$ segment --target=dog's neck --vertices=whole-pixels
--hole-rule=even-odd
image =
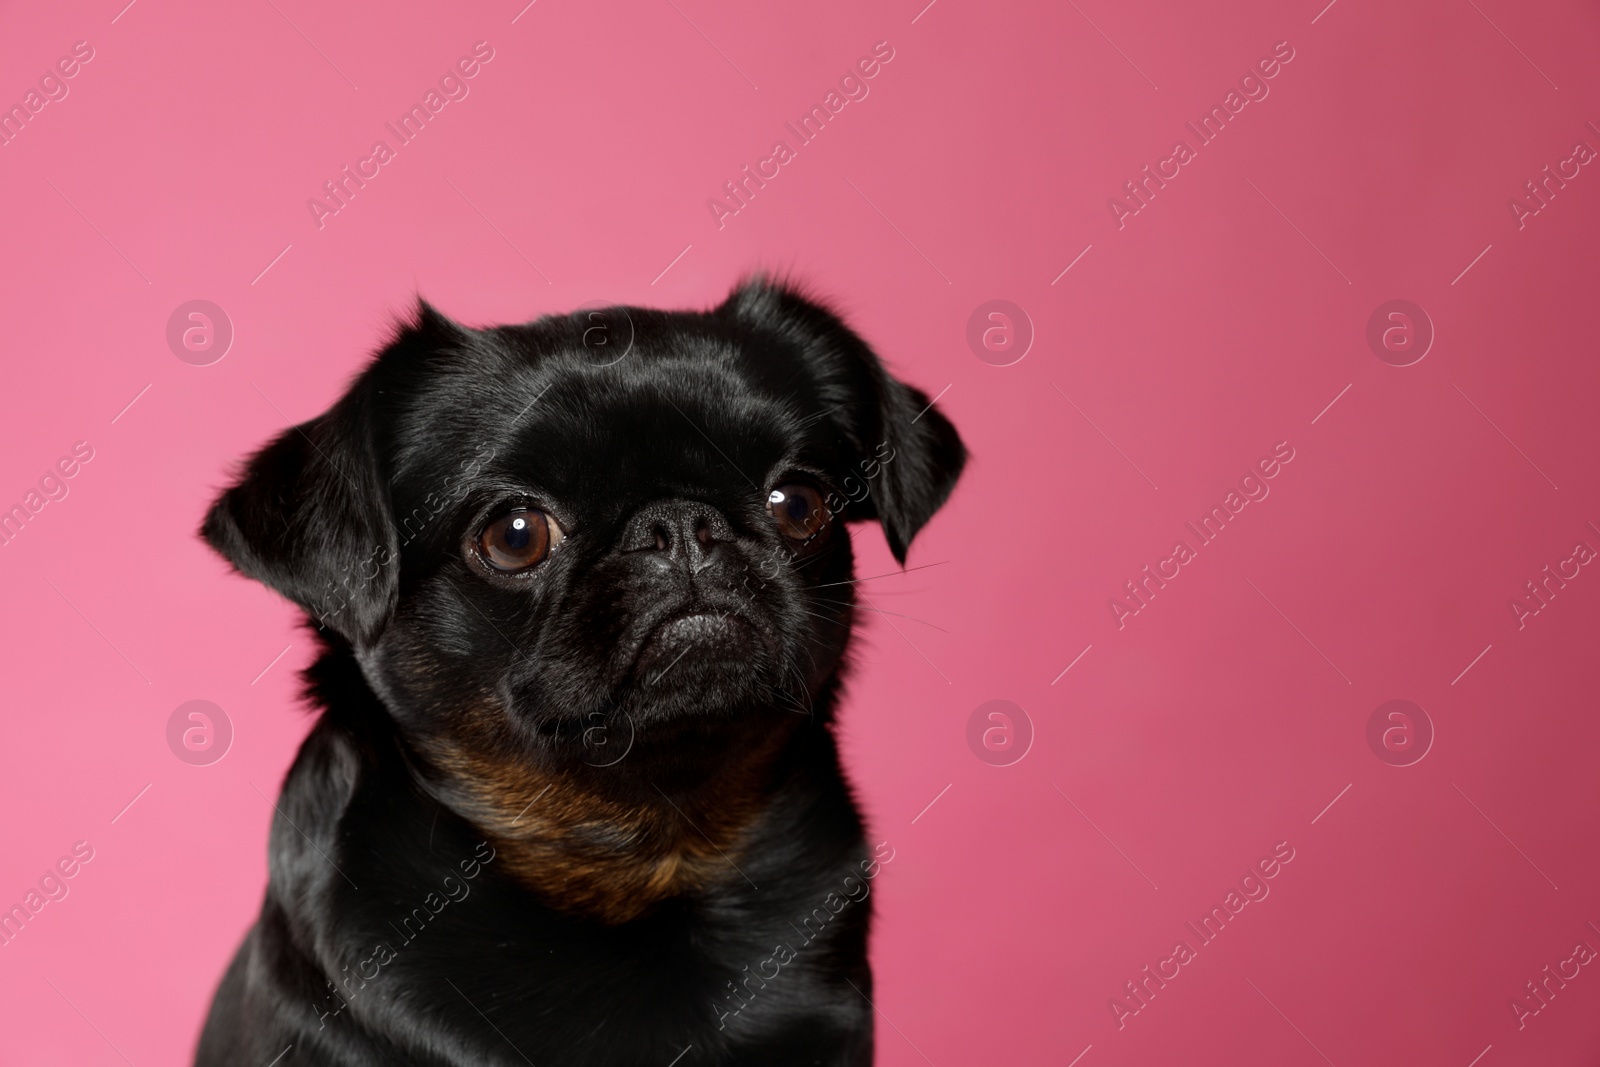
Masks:
[[[504,870],[553,909],[615,925],[638,918],[665,901],[726,881],[743,881],[738,858],[788,772],[784,756],[800,731],[827,731],[835,683],[829,679],[801,713],[791,702],[749,710],[729,724],[727,735],[653,730],[633,738],[627,755],[610,767],[527,758],[503,734],[508,717],[498,697],[487,693],[457,699],[455,707],[433,711],[456,719],[452,731],[401,742],[402,759],[419,788],[492,842]],[[349,650],[324,659],[325,674],[359,682],[372,699],[372,710],[393,726],[403,718],[362,653]]]
[[[436,748],[421,761],[427,791],[492,840],[509,873],[555,909],[616,925],[639,917],[666,899],[687,895],[717,882],[743,879],[738,864],[743,845],[762,818],[779,783],[781,752],[793,727],[779,719],[782,727],[751,743],[731,747],[715,773],[652,777],[639,752],[626,777],[608,781],[603,774],[538,767],[532,761],[494,758],[460,748]]]

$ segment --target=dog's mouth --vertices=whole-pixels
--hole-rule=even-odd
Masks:
[[[643,642],[634,663],[634,675],[643,685],[654,686],[670,679],[679,671],[684,679],[707,667],[722,664],[748,664],[765,643],[752,625],[738,614],[702,608],[696,608],[671,615],[656,625]]]

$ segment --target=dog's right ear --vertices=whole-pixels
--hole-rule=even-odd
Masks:
[[[319,627],[329,628],[360,648],[375,641],[390,621],[398,600],[399,539],[390,496],[386,445],[380,432],[386,409],[438,360],[449,361],[469,342],[471,332],[420,300],[410,316],[400,324],[391,342],[337,403],[324,414],[283,432],[247,462],[239,479],[212,504],[201,526],[201,536],[241,573],[272,588],[306,610]]]
[[[373,415],[362,381],[325,414],[283,432],[247,462],[240,478],[211,505],[200,531],[205,540],[241,573],[272,588],[306,610],[314,620],[359,646],[373,642],[388,622],[398,596],[398,543],[372,426]]]
[[[867,343],[826,306],[793,285],[757,275],[743,283],[712,313],[782,337],[801,353],[797,367],[807,368],[835,422],[855,453],[855,465],[841,488],[850,497],[846,518],[880,521],[892,556],[903,565],[913,538],[948,498],[967,461],[967,451],[956,429],[923,392],[893,377]],[[864,479],[870,491],[858,496],[851,487]]]

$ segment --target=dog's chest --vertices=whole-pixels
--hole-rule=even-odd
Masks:
[[[626,1063],[668,1061],[685,1052],[679,1067],[700,1063],[781,1062],[801,1046],[821,1052],[848,1045],[867,1022],[864,945],[868,903],[824,890],[820,877],[815,892],[744,889],[694,907],[619,927],[602,927],[550,916],[541,921],[503,924],[501,936],[472,945],[483,928],[437,929],[438,938],[396,972],[395,989],[428,989],[448,976],[456,1003],[452,1026],[465,1036],[486,1034],[484,1019],[533,1062]]]

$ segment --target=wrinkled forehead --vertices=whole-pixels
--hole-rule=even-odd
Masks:
[[[764,485],[777,467],[805,465],[826,469],[835,461],[833,437],[814,390],[779,353],[747,347],[737,339],[666,330],[640,331],[626,354],[611,362],[585,346],[503,336],[483,357],[452,364],[410,400],[396,444],[395,480],[412,488],[468,461],[484,479],[571,495],[651,499],[665,496],[748,491]]]

